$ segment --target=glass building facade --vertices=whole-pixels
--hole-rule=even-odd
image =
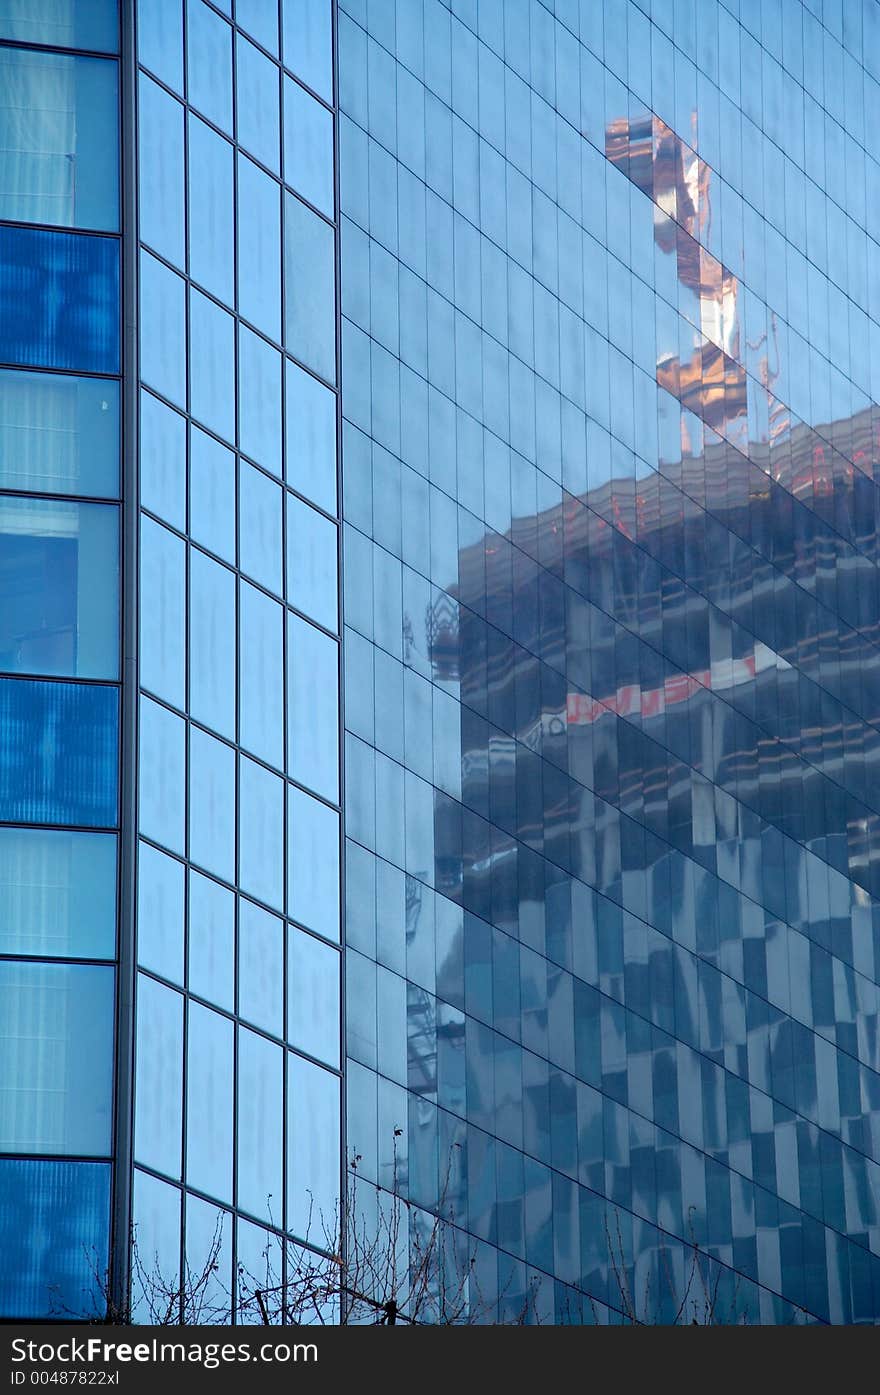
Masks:
[[[214,1258],[212,1313],[238,1321],[241,1275],[284,1275],[332,1214],[353,1156],[363,1185],[401,1190],[413,1246],[441,1214],[480,1321],[670,1322],[709,1292],[715,1321],[870,1323],[880,1320],[880,713],[880,4],[862,0],[0,0],[0,1317],[90,1317],[125,1297],[133,1264],[176,1286]]]

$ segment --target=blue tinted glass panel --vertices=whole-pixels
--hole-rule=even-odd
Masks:
[[[279,129],[280,74],[277,67],[239,34],[236,41],[236,104],[238,123],[237,137],[240,143],[263,164],[278,174],[279,169]]]
[[[280,187],[243,155],[238,157],[238,248],[239,310],[242,316],[275,341],[281,340],[281,216]]]
[[[0,828],[0,954],[113,959],[116,940],[116,888],[117,838],[112,834],[6,827]]]
[[[114,971],[111,967],[0,960],[0,1020],[3,1024],[3,1050],[0,1054],[0,1149],[5,1153],[107,1155],[111,1145],[114,1011]]]
[[[0,489],[118,498],[119,490],[119,385],[117,381],[0,369]]]
[[[279,477],[282,471],[281,448],[281,381],[282,363],[281,354],[245,326],[239,326],[239,449]]]
[[[263,474],[242,461],[240,465],[239,486],[239,541],[241,569],[267,588],[279,594],[282,588],[282,489]]]
[[[240,628],[239,671],[240,697],[240,738],[242,746],[279,769],[283,763],[283,608],[261,591],[242,580],[240,584]]]
[[[235,359],[233,318],[197,290],[190,290],[190,388],[192,415],[230,442],[235,440]]]
[[[277,56],[278,48],[278,8],[273,0],[236,0],[236,24],[247,32],[265,48]]]
[[[335,308],[334,229],[292,195],[285,194],[285,263],[286,285],[285,336],[287,349],[303,363],[331,382],[335,381]]]
[[[117,823],[118,692],[114,687],[0,678],[0,821],[110,827]],[[40,761],[34,761],[34,752],[40,752]]]
[[[190,991],[232,1012],[234,1003],[234,938],[235,902],[233,894],[212,880],[196,872],[191,872],[189,880],[189,930],[188,943]]]
[[[185,267],[184,156],[184,109],[181,103],[167,93],[149,77],[141,74],[139,78],[139,156],[138,165],[139,187],[139,232],[141,240],[181,269]]]
[[[329,217],[333,218],[334,202],[333,119],[329,111],[289,77],[284,78],[284,178],[295,190]]]
[[[118,51],[118,0],[92,0],[86,5],[73,0],[0,0],[0,39],[109,53]]]
[[[138,61],[150,69],[170,87],[179,92],[183,92],[183,17],[182,0],[137,0],[137,15]]]
[[[282,1036],[283,1016],[283,925],[279,919],[242,898],[239,903],[238,969],[239,985],[239,1014],[251,1024],[276,1036]]]
[[[339,1196],[340,1136],[340,1082],[338,1077],[301,1057],[290,1054],[288,1061],[288,1229],[305,1239],[309,1222],[322,1217],[331,1223]]]
[[[234,565],[236,560],[236,499],[235,458],[231,451],[196,427],[192,427],[190,449],[190,533],[194,540]]]
[[[288,360],[286,368],[287,413],[286,418],[286,479],[292,487],[330,513],[336,513],[337,493],[336,421],[336,398],[333,393],[297,365]]]
[[[197,118],[191,116],[189,122],[189,162],[190,276],[230,306],[234,302],[234,229],[233,150],[231,145]]]
[[[118,66],[115,61],[6,48],[0,50],[0,217],[11,220],[117,232],[119,225],[118,171]]]
[[[298,617],[290,614],[288,630],[289,697],[288,714],[288,748],[289,772],[295,780],[331,800],[338,799],[338,714],[339,704],[338,681],[338,645],[333,639]]]
[[[147,252],[142,252],[140,259],[140,315],[139,319],[140,341],[140,372],[143,380],[181,408],[186,408],[186,314],[185,281]]]
[[[335,941],[339,939],[339,817],[336,812],[298,789],[291,788],[289,792],[288,813],[289,856],[288,861],[288,914],[303,925]]]
[[[4,1316],[43,1319],[56,1315],[60,1307],[73,1317],[92,1318],[104,1313],[97,1276],[103,1276],[108,1254],[111,1166],[102,1163],[1,1159],[0,1170],[0,1311]]]
[[[332,23],[331,0],[282,0],[283,48],[283,63],[329,103],[333,102],[332,65]]]
[[[232,135],[232,28],[200,0],[188,0],[187,7],[188,41],[187,45],[188,99],[190,105],[200,111],[216,125]]]
[[[287,495],[287,598],[290,604],[316,620],[327,628],[335,631],[337,627],[338,587],[337,526],[295,496]]]
[[[242,755],[239,768],[239,882],[243,890],[274,907],[283,909],[284,879],[283,875],[284,855],[283,825],[284,819],[284,789],[282,779]]]
[[[190,732],[190,754],[189,852],[193,861],[219,876],[228,877],[235,864],[235,754],[233,749],[194,726]]]
[[[334,1066],[339,1065],[340,1033],[340,956],[338,951],[303,931],[290,926],[288,938],[288,1039],[293,1046]]]
[[[232,1201],[233,1150],[233,1024],[228,1018],[190,1001],[188,1015],[187,1074],[186,1179],[190,1185],[222,1201]]]
[[[180,1178],[182,1140],[183,996],[144,974],[137,974],[137,1007],[135,1145],[135,1159],[170,1177]]]
[[[146,697],[140,699],[139,738],[139,830],[155,841],[179,853],[184,853],[185,747],[185,724],[179,717]]]
[[[60,368],[112,374],[119,371],[119,245],[116,239],[11,227],[0,227],[0,356],[6,363]]]
[[[235,638],[235,576],[229,569],[210,559],[196,549],[190,549],[190,617],[189,634],[190,656],[190,713],[194,718],[232,740],[235,735],[235,679],[236,661]]]
[[[142,686],[180,708],[184,707],[185,685],[185,657],[186,545],[177,535],[148,517],[142,515],[140,534],[140,570],[143,593],[150,601],[140,607],[140,679]]]
[[[139,964],[164,978],[182,985],[184,981],[184,868],[182,863],[141,840],[138,847],[138,862],[137,951]]]
[[[150,1256],[153,1271],[162,1275],[163,1282],[175,1286],[180,1270],[181,1207],[181,1194],[178,1189],[135,1167],[134,1174],[132,1218],[137,1228],[138,1248]],[[137,1323],[152,1323],[156,1310],[147,1296],[136,1291],[139,1286],[133,1284],[132,1305],[132,1320]]]
[[[143,389],[140,394],[140,485],[142,505],[183,531],[186,525],[186,423],[184,418]]]
[[[269,1220],[277,1217],[282,1201],[283,1154],[283,1069],[282,1048],[244,1028],[238,1028],[238,1206],[251,1214]]]
[[[116,505],[90,504],[9,496],[0,498],[0,671],[111,679],[118,674],[119,574],[119,509]]]

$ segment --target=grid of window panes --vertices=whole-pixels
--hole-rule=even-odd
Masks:
[[[335,208],[332,5],[329,0],[141,1],[137,10],[139,223],[140,463],[139,803],[134,1210],[138,1248],[163,1276],[200,1273],[219,1242],[219,1265],[202,1313],[228,1314],[234,1274],[245,1273],[245,1288],[282,1280],[286,1236],[323,1241],[322,1214],[331,1226],[340,1172],[340,835]]]
[[[0,0],[0,1318],[93,1317],[108,1263],[114,1076],[115,969],[117,930],[119,645],[120,641],[120,365],[119,44],[116,0],[96,0],[89,7],[41,0]]]
[[[880,1313],[880,858],[877,466],[880,371],[880,6],[862,0],[339,0],[338,35],[345,583],[347,1141],[371,1181],[402,1180],[415,1207],[449,1215],[479,1289],[478,1307],[502,1318],[587,1322],[710,1320],[870,1322]]]

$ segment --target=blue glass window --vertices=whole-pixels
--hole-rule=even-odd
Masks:
[[[113,238],[0,226],[0,356],[6,363],[112,374],[119,371],[120,346],[119,315],[119,242]]]
[[[288,494],[287,505],[287,598],[289,603],[327,628],[335,631],[337,627],[338,597],[338,533],[336,525],[294,496]]]
[[[193,425],[191,429],[190,456],[190,533],[194,540],[234,565],[236,560],[236,495],[235,458],[231,451]]]
[[[192,860],[217,875],[228,877],[235,864],[235,754],[232,748],[193,726],[190,731],[189,849]]]
[[[161,4],[153,0],[138,0],[137,9],[138,61],[159,76],[168,86],[179,92],[183,92],[183,23],[182,0],[162,0]]]
[[[238,1028],[238,1204],[243,1210],[267,1220],[279,1218],[282,1201],[283,1152],[283,1069],[282,1048],[249,1030]]]
[[[282,471],[281,428],[281,380],[282,362],[280,353],[244,325],[239,325],[239,446],[241,451],[279,477]]]
[[[186,407],[186,314],[185,281],[147,252],[142,252],[140,259],[140,314],[139,319],[140,341],[140,370],[143,380],[181,408]]]
[[[141,505],[183,531],[186,525],[186,423],[184,418],[143,389],[140,394],[140,478]]]
[[[242,461],[240,465],[239,484],[239,545],[241,569],[267,588],[280,595],[282,588],[282,490],[262,473]]]
[[[110,1152],[113,1096],[114,970],[108,966],[44,963],[1,960],[0,965],[0,1018],[3,1046],[0,1056],[0,1151],[6,1153],[104,1155]]]
[[[189,212],[190,276],[228,305],[233,304],[234,286],[234,222],[233,147],[197,117],[189,118]]]
[[[0,1312],[3,1316],[42,1319],[57,1315],[59,1310],[85,1318],[104,1315],[99,1283],[108,1258],[111,1169],[107,1163],[0,1159]]]
[[[239,313],[276,342],[281,340],[281,216],[280,187],[243,154],[238,156],[238,251]]]
[[[339,940],[339,817],[336,812],[302,791],[291,787],[289,791],[288,812],[288,913],[292,919],[334,941]]]
[[[139,80],[139,153],[138,166],[139,188],[139,231],[141,240],[180,268],[185,266],[184,151],[184,109],[181,103],[167,93],[153,80],[141,73]]]
[[[181,994],[144,974],[137,974],[137,1006],[135,1148],[136,1160],[174,1179],[180,1178],[182,1145],[183,999]]]
[[[235,737],[235,675],[236,663],[235,640],[235,575],[229,570],[192,547],[190,551],[190,616],[189,633],[190,655],[190,713],[194,718],[231,739]]]
[[[141,516],[140,559],[141,583],[151,603],[140,607],[140,679],[143,687],[180,708],[184,707],[185,687],[185,653],[186,545],[178,536],[146,516]]]
[[[281,778],[241,755],[239,767],[239,882],[243,890],[278,909],[283,909],[284,874],[284,788]]]
[[[118,692],[114,687],[0,678],[0,822],[71,824],[89,827],[111,827],[117,823]]]
[[[329,382],[335,382],[335,348],[336,328],[335,305],[334,229],[293,195],[285,194],[285,271],[286,279],[285,340],[287,349],[304,364],[313,369]]]
[[[148,698],[142,697],[140,701],[139,736],[139,828],[146,836],[180,854],[184,853],[185,763],[185,724],[181,718]]]
[[[277,55],[278,49],[278,8],[273,0],[268,3],[264,0],[237,0],[236,9],[236,23],[266,49]]]
[[[188,43],[187,48],[188,87],[187,92],[189,104],[200,111],[216,125],[230,134],[232,130],[232,28],[201,0],[187,0]]]
[[[189,921],[188,954],[190,991],[232,1012],[234,1002],[234,937],[235,903],[233,894],[211,879],[193,871],[189,879]]]
[[[188,1008],[187,1074],[186,1180],[189,1184],[222,1201],[231,1201],[233,1166],[233,1026],[230,1020],[191,1001]]]
[[[161,977],[182,985],[184,980],[184,868],[182,863],[141,840],[138,850],[138,870],[137,943],[138,963]]]
[[[117,506],[8,496],[0,498],[0,672],[113,679],[118,671],[119,554]]]
[[[281,605],[243,580],[240,584],[239,642],[240,738],[242,746],[269,763],[281,769],[283,761],[283,616]]]
[[[192,288],[190,296],[190,386],[192,415],[230,442],[235,440],[235,359],[233,318],[201,293]]]
[[[286,478],[289,485],[330,513],[335,514],[337,505],[336,396],[310,374],[288,360],[286,367]]]
[[[332,25],[331,0],[282,0],[283,50],[283,63],[328,102],[333,102],[332,63]]]
[[[288,628],[289,695],[288,716],[288,746],[289,772],[295,780],[331,800],[338,799],[338,716],[339,704],[338,681],[338,645],[334,640],[297,616],[290,614]]]
[[[238,139],[241,145],[276,174],[279,169],[279,120],[280,76],[278,68],[246,39],[238,35],[236,41],[236,107],[238,122]]]
[[[114,958],[116,939],[116,890],[117,836],[110,834],[28,828],[0,827],[0,954],[107,959]]]
[[[277,1036],[282,1036],[283,998],[283,926],[279,918],[243,899],[239,900],[238,966],[239,972],[239,1015],[251,1024]]]
[[[333,117],[326,108],[289,77],[284,78],[284,179],[301,195],[331,219],[334,213]]]
[[[339,1194],[340,1134],[340,1082],[338,1077],[299,1056],[290,1054],[288,1060],[288,1229],[305,1240],[310,1220],[318,1232],[309,1237],[322,1243],[323,1223],[332,1225]]]
[[[87,4],[65,3],[59,4],[58,0],[0,0],[0,38],[28,43],[112,53],[118,51],[118,0],[92,0]]]
[[[119,386],[118,381],[0,369],[0,489],[116,498],[119,493]]]
[[[339,1065],[340,1035],[340,952],[301,930],[290,926],[288,942],[288,1039],[293,1046],[334,1066]]]
[[[118,162],[118,66],[116,61],[8,48],[0,49],[0,217],[13,221],[40,223],[112,232],[119,229]]]

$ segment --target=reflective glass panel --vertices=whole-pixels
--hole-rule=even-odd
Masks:
[[[235,576],[230,570],[207,557],[197,549],[190,548],[190,618],[189,633],[190,661],[190,714],[199,721],[231,739],[235,737]]]
[[[296,927],[289,927],[288,936],[288,1039],[293,1046],[334,1066],[339,1065],[340,957],[338,951]]]
[[[238,156],[238,242],[239,310],[241,315],[276,342],[281,340],[281,216],[280,189],[277,183],[243,155]]]
[[[197,117],[189,116],[189,176],[190,276],[231,307],[234,294],[234,226],[233,147]]]
[[[119,227],[118,160],[118,66],[116,61],[8,48],[0,49],[0,217],[9,220],[116,232]]]
[[[119,509],[115,506],[6,496],[0,498],[0,671],[111,679],[118,675],[119,579]]]
[[[241,461],[239,473],[239,549],[240,567],[262,585],[280,595],[282,588],[282,490],[262,473]]]
[[[181,408],[186,408],[186,314],[185,281],[148,253],[142,252],[140,258],[140,372],[143,380]]]
[[[173,1178],[180,1179],[181,1154],[183,1067],[183,995],[140,973],[137,982],[137,1085],[135,1109],[135,1160]]]
[[[0,356],[6,363],[112,374],[119,371],[120,344],[119,311],[119,244],[116,239],[0,225]]]
[[[334,215],[333,117],[329,111],[289,77],[284,78],[284,178],[297,192],[330,218]]]
[[[294,196],[285,193],[285,265],[286,283],[285,340],[287,349],[304,364],[313,369],[329,382],[335,382],[335,281],[333,228]]]
[[[0,0],[0,38],[27,43],[52,45],[63,48],[76,48],[101,52],[116,52],[118,48],[118,0],[92,0],[86,6],[74,0]]]
[[[114,687],[0,678],[0,821],[11,822],[66,824],[90,827],[113,827],[117,821],[117,774],[118,692]],[[33,760],[35,750],[42,754],[39,763]],[[46,742],[46,733],[52,732],[51,745]]]
[[[239,766],[239,883],[244,891],[282,910],[284,889],[284,842],[283,838],[284,792],[282,779],[242,755]]]
[[[0,954],[111,959],[116,952],[116,876],[117,842],[116,835],[44,829],[0,827]]]
[[[170,87],[179,92],[183,92],[183,11],[182,0],[164,0],[158,4],[153,0],[137,0],[137,26],[138,60],[156,74]]]
[[[0,960],[0,1148],[5,1153],[107,1155],[111,1148],[114,1016],[115,1011],[114,972],[111,967]]]
[[[339,817],[337,813],[302,791],[290,788],[288,805],[288,914],[294,919],[332,940],[339,939]]]
[[[224,1202],[232,1199],[233,1148],[233,1024],[228,1018],[190,1001],[188,1012],[186,1160],[186,1180],[190,1185]]]
[[[289,360],[286,366],[286,476],[288,484],[331,514],[336,512],[337,483],[336,478],[336,396],[314,377]]]
[[[235,370],[234,319],[196,289],[190,291],[190,399],[192,415],[230,442],[235,440]]]
[[[183,531],[186,525],[186,423],[184,418],[149,393],[142,390],[140,394],[140,475],[141,505]]]
[[[0,369],[0,488],[64,494],[119,497],[119,386],[117,381]]]
[[[242,580],[239,591],[240,615],[239,681],[240,687],[240,737],[242,745],[262,759],[279,768],[283,765],[283,615],[281,606],[256,588]]]
[[[285,65],[328,102],[333,101],[332,64],[332,21],[331,0],[282,0],[283,56]]]
[[[340,1083],[337,1077],[301,1057],[291,1054],[288,1059],[288,1229],[304,1240],[311,1222],[316,1232],[311,1238],[321,1244],[325,1225],[332,1231],[334,1213],[339,1195],[340,1143]]]
[[[139,234],[141,239],[164,257],[182,269],[185,265],[184,156],[184,107],[146,75],[141,73],[138,86],[139,175]]]
[[[231,1011],[234,1003],[234,932],[235,904],[233,894],[210,879],[196,872],[189,872],[189,929],[188,944],[189,966],[189,987],[191,992]]]
[[[239,1014],[251,1024],[276,1036],[282,1036],[283,1002],[283,924],[278,918],[242,898],[239,903],[238,971],[239,979]]]
[[[183,855],[185,840],[185,724],[182,719],[148,698],[142,697],[140,701],[139,720],[139,827],[144,835]]]
[[[160,976],[180,985],[184,983],[184,868],[182,863],[142,841],[138,848],[138,869],[137,948],[139,964]]]
[[[236,558],[236,497],[235,458],[231,451],[193,425],[191,429],[190,454],[190,532],[193,539],[234,565]]]
[[[232,134],[232,29],[216,13],[200,0],[187,0],[187,21],[188,31],[187,54],[187,95],[189,104],[201,112],[217,126]]]
[[[178,536],[146,516],[142,516],[140,534],[140,568],[143,591],[150,599],[150,604],[140,606],[140,683],[146,688],[179,708],[185,707],[185,658],[186,545]]]
[[[100,1163],[6,1159],[0,1159],[0,1194],[5,1198],[0,1210],[0,1311],[4,1316],[45,1320],[56,1315],[59,1307],[74,1317],[91,1318],[103,1315],[105,1310],[94,1268],[102,1275],[108,1256],[111,1166]]]
[[[191,727],[189,759],[189,853],[193,861],[220,876],[229,877],[235,863],[235,754],[232,748],[195,727]]]
[[[298,617],[290,614],[288,629],[288,681],[289,685],[288,728],[288,750],[289,772],[294,779],[334,802],[338,797],[338,715],[339,703],[338,680],[339,647],[335,641]]]
[[[337,630],[338,584],[338,534],[336,525],[294,496],[287,496],[287,598],[290,604],[331,630]]]
[[[279,170],[279,118],[280,76],[278,68],[263,54],[240,35],[236,35],[236,106],[238,122],[238,139],[241,145],[276,174]]]
[[[239,449],[277,476],[281,477],[281,377],[282,365],[281,354],[245,326],[241,325],[239,331]]]
[[[238,1028],[238,1204],[241,1209],[267,1220],[280,1220],[282,1207],[283,1089],[282,1048],[251,1031]]]

